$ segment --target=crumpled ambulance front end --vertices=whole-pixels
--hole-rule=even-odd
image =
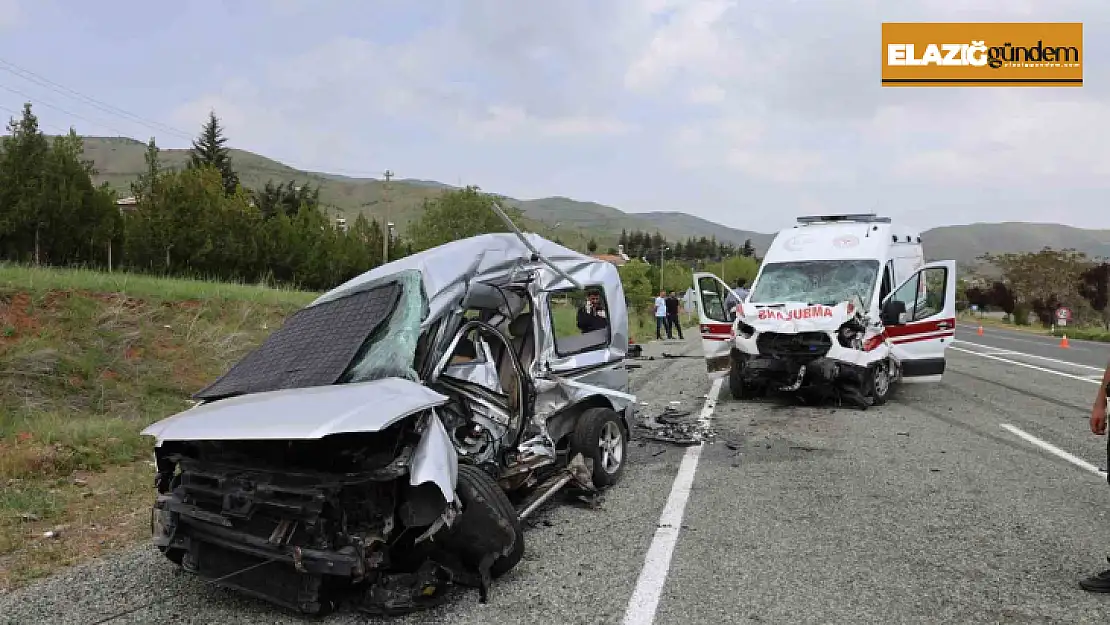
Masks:
[[[771,390],[794,391],[807,387],[831,387],[852,393],[858,390],[870,365],[889,356],[891,347],[881,325],[870,324],[866,316],[851,302],[843,302],[834,306],[793,303],[759,304],[745,303],[737,307],[737,316],[733,324],[733,368],[746,385]]]

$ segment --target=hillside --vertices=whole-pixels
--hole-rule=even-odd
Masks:
[[[594,236],[603,249],[615,244],[622,229],[652,231],[659,230],[672,239],[704,236],[738,244],[751,237],[758,250],[764,249],[770,238],[766,235],[733,229],[682,213],[652,213],[630,214],[608,206],[561,197],[512,201],[508,202],[521,208],[526,216],[538,223],[528,224],[545,236],[557,236],[570,245]],[[434,181],[410,179],[394,179],[388,186],[381,180],[297,170],[278,162],[250,152],[232,149],[232,159],[243,183],[249,187],[261,187],[267,180],[307,182],[321,186],[321,203],[333,214],[351,219],[360,212],[379,219],[383,216],[404,228],[417,214],[422,202],[454,186]],[[129,138],[85,137],[85,156],[94,163],[98,171],[97,182],[107,182],[123,195],[129,193],[129,186],[143,169],[146,144]],[[184,167],[188,157],[187,150],[162,149],[161,155],[164,165],[171,167]]]
[[[550,237],[556,237],[573,246],[580,246],[593,236],[603,249],[615,245],[621,230],[659,231],[672,240],[704,236],[739,245],[750,238],[758,253],[765,251],[773,235],[727,227],[695,216],[679,212],[628,213],[610,206],[562,197],[550,197],[530,200],[512,200],[508,202],[521,208],[528,219],[523,226]],[[412,179],[394,179],[388,186],[381,180],[297,170],[271,159],[249,152],[232,149],[232,158],[243,182],[250,187],[261,187],[267,180],[308,182],[321,187],[321,202],[333,214],[351,219],[360,212],[377,219],[384,217],[403,228],[417,215],[422,202],[453,186],[435,181]],[[1094,256],[1110,256],[1110,230],[1086,230],[1062,225],[1008,222],[991,224],[982,223],[935,228],[922,233],[927,256],[931,258],[954,258],[967,268],[977,264],[976,257],[983,252],[1035,251],[1043,247],[1074,248]],[[145,144],[128,138],[85,137],[86,155],[99,169],[98,181],[105,181],[124,194],[142,169]],[[162,150],[163,161],[170,166],[183,167],[187,158],[187,150]]]
[[[984,251],[999,253],[1035,251],[1047,246],[1058,249],[1073,248],[1094,257],[1110,255],[1110,230],[1088,230],[1057,224],[1018,222],[1002,222],[939,227],[923,232],[923,241],[930,258],[955,258],[962,261],[966,257],[972,258]]]

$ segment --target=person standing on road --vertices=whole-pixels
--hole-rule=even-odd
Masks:
[[[1110,383],[1110,365],[1108,365],[1101,382],[1090,416],[1090,429],[1092,433],[1101,436],[1107,433],[1107,388]],[[1110,569],[1109,569],[1083,579],[1079,583],[1080,587],[1090,592],[1105,593],[1110,593]],[[1108,462],[1110,462],[1110,442],[1108,442],[1107,453]],[[1106,478],[1110,483],[1110,472]],[[1110,562],[1110,556],[1106,559]]]
[[[671,291],[665,301],[668,325],[676,332],[679,339],[684,340],[682,329],[682,323],[679,316],[680,307],[681,303],[674,291]]]
[[[656,321],[656,338],[662,340],[661,331],[665,327],[668,340],[672,338],[670,325],[667,316],[667,310],[665,298],[666,292],[661,290],[654,301],[654,309]]]

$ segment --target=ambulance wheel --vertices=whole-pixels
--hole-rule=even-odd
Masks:
[[[751,384],[744,381],[742,377],[743,363],[734,356],[731,360],[731,364],[728,378],[730,390],[732,397],[737,400],[747,400],[755,398],[758,394],[757,389]]]
[[[891,371],[889,360],[882,360],[869,367],[868,373],[866,379],[864,392],[865,396],[871,397],[873,406],[880,406],[886,403],[891,393],[893,378]]]

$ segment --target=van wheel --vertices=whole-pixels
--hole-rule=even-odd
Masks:
[[[595,407],[584,411],[579,418],[578,423],[570,438],[571,457],[578,453],[591,460],[593,465],[591,478],[594,485],[599,488],[611,486],[617,483],[622,475],[627,454],[627,438],[618,414],[609,408]]]
[[[886,403],[890,395],[892,386],[893,378],[891,371],[889,360],[882,360],[869,367],[863,395],[871,397],[873,406],[880,406]]]
[[[501,550],[509,540],[514,540],[511,549],[493,562],[490,568],[491,577],[496,578],[506,573],[517,565],[523,556],[525,548],[524,534],[519,518],[512,504],[497,482],[480,468],[470,464],[459,464],[456,491],[464,510],[456,523],[452,533],[453,541],[460,545],[464,561],[471,566],[477,566],[487,554]]]

